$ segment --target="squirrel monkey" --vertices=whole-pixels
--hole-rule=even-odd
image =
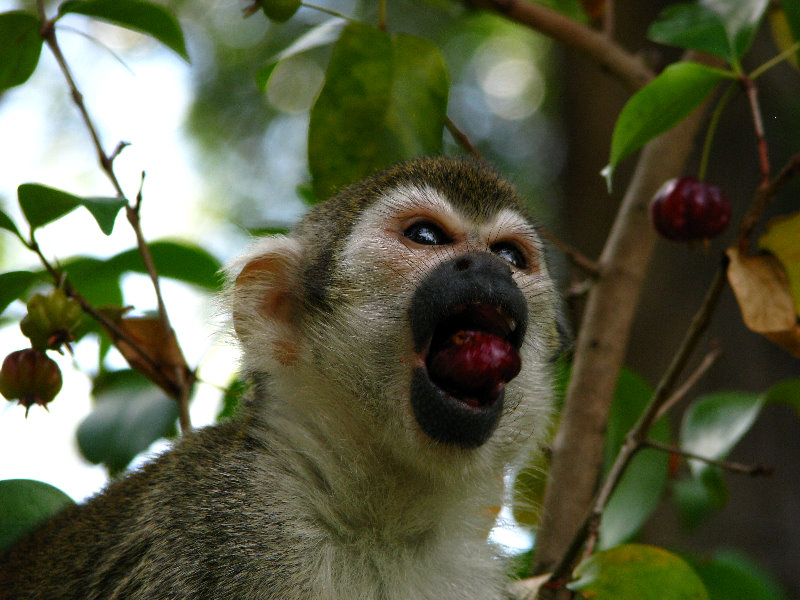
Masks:
[[[445,158],[425,158],[391,168],[352,186],[311,210],[290,235],[264,239],[230,269],[232,322],[242,348],[242,370],[255,384],[236,419],[185,435],[173,449],[115,483],[83,505],[71,507],[0,557],[0,597],[6,600],[173,600],[330,600],[507,599],[505,568],[487,537],[495,517],[489,507],[502,505],[504,470],[519,464],[536,445],[548,422],[551,362],[558,346],[556,291],[546,268],[541,241],[513,188],[481,163]]]

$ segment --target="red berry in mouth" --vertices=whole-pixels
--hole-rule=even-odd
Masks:
[[[519,373],[521,365],[519,353],[508,341],[496,335],[481,331],[462,331],[453,334],[428,360],[428,371],[433,381],[445,391],[471,404],[478,404],[488,396],[494,396],[501,385],[511,380]]]
[[[0,393],[9,400],[17,399],[28,410],[34,403],[44,406],[51,401],[60,391],[62,384],[62,378],[60,370],[57,364],[45,354],[35,349],[26,349],[13,352],[6,357],[0,369]]]
[[[719,187],[700,181],[692,177],[683,177],[667,181],[654,196],[650,206],[651,219],[657,231],[667,239],[678,241],[709,239],[723,232],[729,223],[731,215],[730,201]]]

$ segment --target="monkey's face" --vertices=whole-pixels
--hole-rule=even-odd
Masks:
[[[414,451],[424,447],[474,450],[485,447],[502,447],[522,436],[529,437],[538,421],[544,421],[549,401],[549,361],[556,344],[556,295],[545,266],[540,239],[512,195],[506,202],[494,187],[486,190],[495,200],[483,203],[480,191],[466,198],[455,184],[401,181],[387,185],[355,211],[345,208],[351,220],[345,236],[332,241],[330,228],[320,224],[331,207],[317,211],[317,230],[306,221],[294,238],[284,238],[282,253],[294,267],[276,268],[281,259],[260,257],[250,261],[261,272],[273,270],[279,294],[261,286],[256,311],[268,317],[258,328],[271,334],[262,337],[237,325],[240,336],[259,362],[250,368],[266,370],[281,380],[284,374],[302,382],[321,419],[349,422],[351,429]],[[249,266],[239,276],[248,278]]]

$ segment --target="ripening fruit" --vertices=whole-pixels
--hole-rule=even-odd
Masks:
[[[519,353],[509,342],[498,336],[482,331],[460,331],[451,336],[442,349],[435,353],[431,358],[428,365],[429,373],[440,387],[460,398],[485,396],[495,391],[500,384],[507,383],[519,373],[521,364]]]
[[[62,385],[62,377],[58,365],[44,353],[34,349],[24,349],[9,354],[5,359],[0,370],[0,392],[8,401],[17,400],[26,408],[26,412],[34,404],[45,406],[58,394]]]
[[[700,240],[713,238],[725,230],[730,220],[731,214],[730,202],[722,190],[718,187],[691,177],[683,177],[667,181],[654,196],[650,206],[650,214],[654,226],[659,233],[668,239],[678,241]]]
[[[82,309],[79,302],[66,296],[65,292],[60,288],[56,288],[48,295],[36,294],[31,297],[27,304],[27,314],[20,323],[20,329],[31,341],[33,348],[43,351],[49,348],[58,348],[66,341],[72,339],[71,331],[77,326],[82,315]]]

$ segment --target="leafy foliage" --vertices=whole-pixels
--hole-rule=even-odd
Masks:
[[[52,516],[62,509],[73,503],[72,499],[64,493],[53,486],[42,482],[24,479],[12,479],[0,481],[0,550],[8,547],[42,521]]]
[[[0,14],[0,92],[8,88],[23,84],[31,75],[37,66],[43,42],[39,34],[39,20],[34,16],[21,11],[14,11]]]

